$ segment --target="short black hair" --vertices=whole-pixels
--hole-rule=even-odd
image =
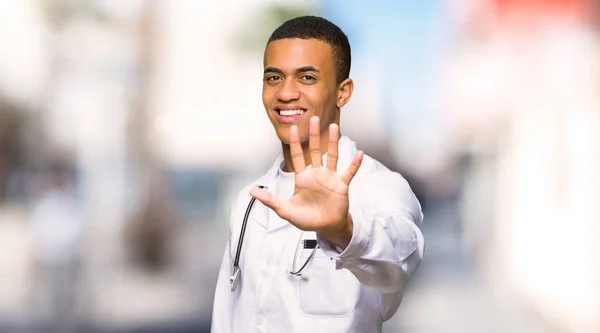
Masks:
[[[349,77],[351,62],[351,50],[349,41],[346,35],[338,26],[324,18],[315,16],[301,16],[286,21],[273,32],[266,45],[273,41],[292,38],[307,39],[316,39],[325,42],[331,46],[333,59],[336,69],[336,80],[338,84]]]

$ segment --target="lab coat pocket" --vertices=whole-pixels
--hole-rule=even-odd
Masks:
[[[297,286],[299,305],[300,309],[305,315],[315,317],[337,317],[346,316],[354,310],[358,298],[359,290],[359,282],[350,271],[343,269],[336,270],[335,261],[324,255],[320,248],[301,276],[297,277]],[[300,257],[302,261],[306,260],[308,256],[305,252]]]

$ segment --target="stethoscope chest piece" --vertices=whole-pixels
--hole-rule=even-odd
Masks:
[[[230,278],[231,292],[235,291],[239,283],[241,275],[241,270],[238,268],[240,267],[236,267],[235,266],[234,271]]]

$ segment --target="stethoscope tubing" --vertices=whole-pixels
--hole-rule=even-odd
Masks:
[[[255,202],[257,198],[252,197],[246,209],[241,228],[234,261],[233,269],[233,273],[230,279],[232,293],[237,287],[240,277],[240,273],[239,262],[248,221],[249,216]],[[310,262],[315,255],[318,248],[318,245],[312,250],[308,258],[301,267],[297,270],[295,270],[295,263],[297,259],[298,252],[303,232],[302,232],[299,239],[294,256],[292,264],[292,269],[289,273],[296,276],[301,276],[301,273]],[[259,184],[258,188],[263,189],[267,187]]]
[[[247,207],[244,217],[242,226],[236,251],[236,254],[234,262],[234,270],[238,268],[239,268],[239,263],[241,252],[244,237],[250,212],[257,198],[253,197],[252,198]],[[258,188],[262,189],[266,187],[259,184]]]

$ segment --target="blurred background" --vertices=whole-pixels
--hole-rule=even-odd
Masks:
[[[384,1],[314,0],[309,1],[239,0],[1,0],[0,11],[0,332],[209,332],[214,288],[225,245],[231,201],[243,185],[264,173],[280,149],[261,102],[262,54],[268,36],[282,21],[301,14],[319,14],[339,25],[349,36],[353,50],[354,97],[342,114],[342,130],[369,154],[407,178],[423,205],[426,254],[397,314],[385,324],[384,332],[513,332],[600,333],[600,33],[598,0],[455,0]]]

